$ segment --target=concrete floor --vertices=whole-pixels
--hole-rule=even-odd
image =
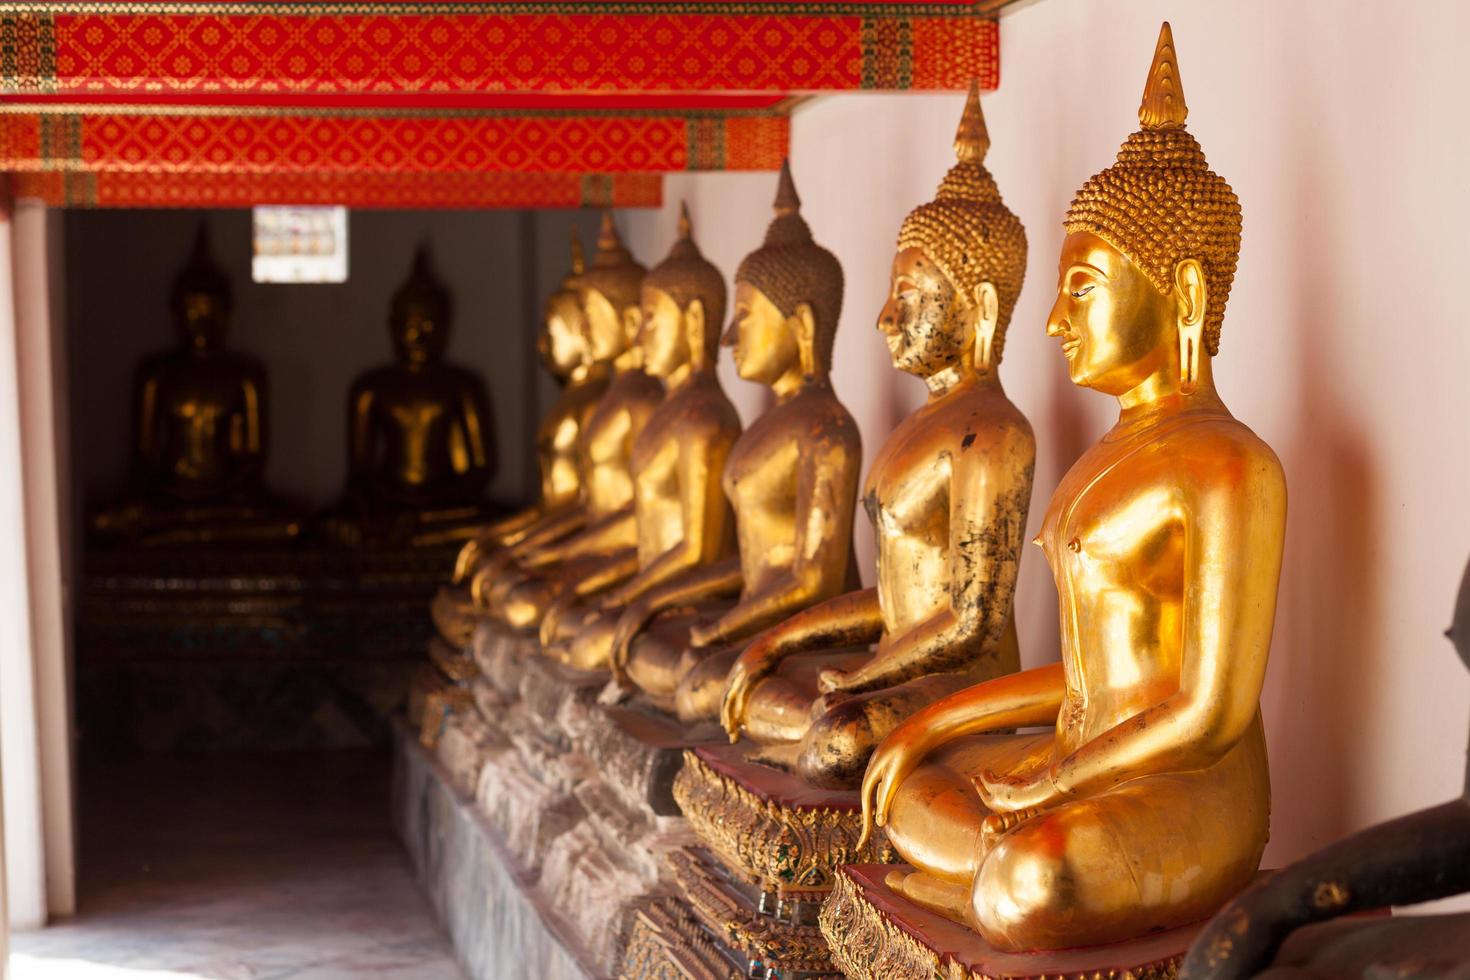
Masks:
[[[75,919],[12,939],[11,980],[321,980],[356,977],[378,980],[463,980],[444,933],[440,930],[388,822],[388,757],[380,754],[342,753],[210,754],[135,759],[94,767],[81,779],[80,913]]]

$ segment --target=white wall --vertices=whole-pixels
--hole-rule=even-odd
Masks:
[[[987,162],[1030,236],[1030,269],[1006,348],[1004,382],[1036,428],[1039,449],[1032,534],[1063,471],[1116,417],[1111,400],[1071,386],[1055,344],[1044,336],[1065,209],[1081,181],[1112,162],[1118,146],[1137,126],[1136,110],[1161,19],[1172,21],[1193,133],[1244,204],[1245,242],[1215,371],[1228,405],[1280,453],[1291,489],[1289,528],[1272,660],[1265,697],[1276,800],[1268,865],[1282,863],[1358,827],[1457,795],[1464,777],[1470,683],[1442,635],[1470,547],[1470,383],[1470,330],[1463,311],[1463,230],[1470,225],[1470,137],[1459,123],[1470,5],[1448,0],[1393,5],[1345,0],[1129,0],[1037,0],[1003,19],[1002,87],[983,102],[994,143]],[[922,386],[892,371],[874,326],[901,217],[931,194],[948,165],[962,96],[847,96],[824,98],[799,111],[793,126],[792,167],[816,238],[840,255],[849,284],[836,353],[836,387],[862,425],[869,459],[897,417],[919,401]],[[689,198],[701,244],[728,274],[764,233],[774,176],[699,174],[668,179],[665,214],[628,216],[629,240],[645,259],[667,250],[679,197]],[[1056,658],[1055,592],[1041,555],[1033,550],[1024,565],[1017,604],[1024,658],[1029,665]],[[858,521],[859,550],[870,566],[871,531]]]

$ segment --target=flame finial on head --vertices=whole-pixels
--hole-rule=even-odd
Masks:
[[[184,267],[180,270],[173,283],[173,290],[176,298],[187,293],[204,293],[220,299],[225,307],[231,306],[233,297],[229,278],[219,267],[213,256],[207,222],[201,220],[197,226],[189,257]]]
[[[1178,129],[1184,127],[1188,112],[1182,87],[1170,24],[1166,21],[1162,25],[1138,114],[1141,125],[1146,130]]]
[[[571,275],[580,276],[585,270],[585,259],[580,236],[576,228],[572,228],[570,239],[571,267]]]
[[[581,287],[601,294],[619,311],[637,306],[639,289],[645,270],[635,259],[620,239],[611,210],[604,210],[597,242],[597,250],[581,278]]]
[[[979,163],[983,161],[990,146],[990,140],[980,101],[978,80],[972,80],[960,123],[956,133],[954,146],[957,159],[963,162]]]
[[[799,213],[802,202],[797,194],[790,168],[789,157],[783,160],[779,176],[777,193],[773,203],[773,209],[777,217],[782,217]]]

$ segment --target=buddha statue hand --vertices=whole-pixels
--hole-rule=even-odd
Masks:
[[[477,535],[466,541],[457,554],[455,564],[451,578],[451,585],[461,585],[472,576],[486,551],[480,539]]]
[[[614,682],[625,688],[632,687],[633,683],[628,673],[628,664],[633,640],[657,614],[651,603],[644,598],[629,603],[619,616],[611,650],[610,666]]]
[[[998,815],[1007,815],[1020,812],[1034,813],[1053,805],[1063,797],[1056,786],[1049,765],[1032,772],[1000,774],[987,769],[971,781],[986,808]]]
[[[721,709],[721,723],[731,742],[737,742],[745,725],[752,695],[759,682],[776,671],[781,659],[776,649],[773,631],[757,636],[741,653],[729,673]]]
[[[898,725],[876,749],[870,759],[861,785],[862,829],[856,848],[861,849],[869,842],[875,827],[884,827],[898,788],[919,764],[935,743],[926,720],[929,712],[926,708]]]

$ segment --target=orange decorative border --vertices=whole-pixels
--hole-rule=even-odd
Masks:
[[[434,95],[497,92],[579,93],[818,92],[866,89],[963,90],[974,77],[988,90],[999,84],[998,24],[975,3],[439,3],[72,3],[58,1],[0,3],[0,91],[45,93],[296,94],[407,93]]]
[[[339,205],[363,209],[488,209],[511,208],[657,207],[662,205],[662,176],[657,174],[446,173],[268,174],[249,172],[182,173],[53,171],[8,174],[9,198],[37,198],[54,207],[145,208],[245,208],[264,204]]]
[[[222,107],[141,111],[119,106],[100,111],[82,105],[73,111],[10,111],[0,116],[0,171],[158,171],[187,173],[242,172],[293,174],[330,173],[648,173],[687,170],[776,170],[789,150],[789,118],[782,114],[569,114],[477,112],[436,114],[376,112],[226,109]]]

